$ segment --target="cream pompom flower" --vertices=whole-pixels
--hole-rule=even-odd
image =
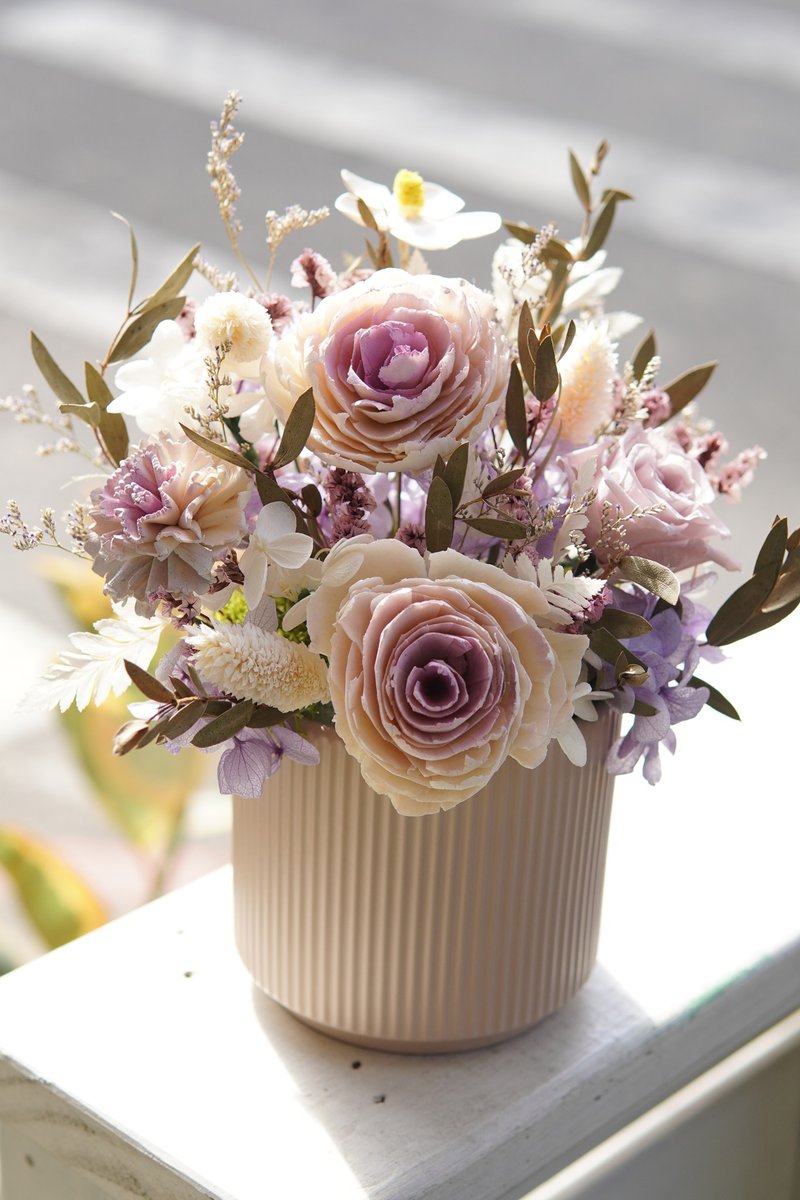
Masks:
[[[502,221],[500,214],[493,212],[462,212],[464,200],[440,185],[426,181],[417,173],[404,169],[397,172],[392,190],[382,184],[366,179],[346,170],[340,172],[347,191],[337,198],[335,206],[338,211],[360,225],[364,224],[359,211],[358,200],[362,200],[371,211],[380,229],[390,233],[406,244],[424,250],[448,249],[465,240],[492,234],[500,228]]]
[[[259,359],[268,349],[272,336],[272,325],[268,314],[263,306],[255,300],[242,294],[234,292],[220,292],[206,299],[195,314],[195,327],[198,343],[207,355],[212,353],[227,343],[230,347],[225,360],[239,364],[247,364]]]
[[[580,321],[572,344],[560,363],[562,386],[558,413],[562,437],[576,444],[591,442],[596,434],[605,426],[613,414],[614,404],[614,392],[613,387],[617,363],[617,350],[610,337],[607,322]]]
[[[254,623],[239,625],[217,622],[192,633],[185,641],[194,651],[193,664],[202,680],[237,698],[276,708],[283,712],[292,712],[329,699],[327,668],[323,659],[303,644],[293,642]]]
[[[248,547],[241,556],[239,564],[245,578],[243,593],[248,606],[252,609],[260,601],[266,589],[270,564],[288,570],[295,570],[303,566],[309,559],[313,550],[313,541],[308,535],[296,532],[296,524],[293,512],[286,504],[279,502],[266,505],[260,512],[250,538]]]

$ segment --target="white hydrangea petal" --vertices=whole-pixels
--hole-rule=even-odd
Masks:
[[[287,569],[295,569],[304,565],[312,553],[313,547],[313,541],[307,534],[293,533],[277,538],[270,539],[268,550],[269,559],[278,566]]]
[[[288,504],[279,501],[267,504],[260,512],[257,520],[255,532],[257,537],[271,544],[276,540],[296,532],[296,521],[294,513]]]

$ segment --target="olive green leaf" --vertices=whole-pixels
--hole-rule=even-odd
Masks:
[[[510,234],[518,240],[526,244],[532,244],[537,238],[539,231],[523,222],[513,222],[505,221],[503,224]]]
[[[528,532],[527,527],[520,522],[509,518],[472,517],[463,519],[465,524],[471,528],[486,535],[510,541],[526,538]]]
[[[576,156],[572,150],[569,150],[569,159],[572,182],[575,191],[581,205],[586,212],[590,212],[592,207],[591,197],[589,185],[583,170]]]
[[[524,458],[527,456],[528,445],[527,436],[527,416],[524,398],[522,379],[516,363],[512,363],[505,403],[505,419],[509,435],[515,447]]]
[[[253,700],[246,700],[235,704],[205,725],[196,733],[192,740],[192,744],[201,748],[206,748],[222,743],[230,738],[247,726],[252,715],[255,706]]]
[[[58,366],[44,345],[35,333],[31,332],[31,347],[33,358],[46,381],[59,400],[64,404],[72,406],[70,411],[91,407],[77,388]],[[81,415],[77,410],[76,415]]]
[[[379,227],[377,221],[368,205],[360,197],[356,197],[358,210],[359,214],[364,225],[368,228],[375,232],[379,232]]]
[[[92,404],[97,406],[98,414],[96,423],[100,436],[108,454],[118,465],[128,452],[129,440],[126,424],[122,415],[108,412],[108,407],[114,397],[105,380],[93,364],[85,362],[85,379],[88,398]]]
[[[157,679],[144,669],[126,659],[123,662],[128,675],[140,692],[148,698],[160,704],[174,704],[175,696]]]
[[[717,365],[716,360],[689,370],[665,386],[663,390],[667,392],[670,398],[670,412],[673,417],[694,399],[707,384]]]
[[[156,327],[161,321],[174,319],[179,316],[185,305],[186,296],[180,296],[161,303],[143,313],[125,327],[110,349],[107,360],[109,364],[129,359],[146,346],[151,339]]]
[[[511,488],[524,473],[525,468],[517,468],[499,475],[490,481],[482,490],[482,496],[487,499],[504,492]]]
[[[559,376],[552,337],[549,334],[541,338],[535,360],[534,389],[534,394],[540,402],[544,402],[557,393],[559,385]]]
[[[706,688],[709,692],[709,697],[706,703],[711,708],[732,719],[737,720],[741,719],[737,711],[730,701],[720,692],[710,684],[694,675],[688,682],[688,686],[695,688]]]
[[[642,341],[635,352],[631,361],[634,376],[637,381],[640,381],[647,366],[657,353],[655,334],[651,329]]]
[[[612,192],[601,206],[585,246],[581,254],[581,259],[587,260],[593,257],[603,246],[610,231],[615,213],[617,201],[617,194]]]
[[[129,233],[131,262],[131,273],[127,301],[127,311],[131,310],[132,303],[138,277],[138,273],[139,257],[137,240],[132,225],[122,214],[112,211],[111,215],[125,225]]]
[[[273,471],[295,460],[305,447],[312,429],[315,417],[315,404],[312,389],[308,388],[296,401],[286,422],[280,444],[270,466]]]
[[[181,261],[152,295],[145,300],[141,306],[141,312],[146,313],[158,308],[164,303],[177,297],[191,277],[194,268],[194,264],[201,247],[198,242],[187,253]]]
[[[444,481],[450,492],[454,512],[460,503],[463,493],[470,453],[470,447],[467,442],[456,448],[448,460],[443,477]]]
[[[454,514],[452,496],[449,488],[443,478],[437,477],[432,480],[428,495],[425,513],[425,537],[427,550],[432,553],[448,549],[452,541]]]
[[[575,336],[576,330],[576,325],[574,320],[569,321],[564,338],[558,357],[559,361],[564,358],[570,348]]]
[[[617,638],[633,638],[645,635],[653,629],[651,623],[639,615],[610,607],[606,607],[594,628],[605,628]]]

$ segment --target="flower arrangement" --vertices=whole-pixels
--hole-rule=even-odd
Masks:
[[[460,197],[404,169],[389,188],[345,171],[336,210],[365,229],[366,250],[341,271],[307,248],[290,265],[299,300],[268,290],[277,253],[288,235],[327,218],[327,209],[266,214],[269,274],[265,281],[243,256],[231,159],[243,141],[234,124],[239,98],[232,92],[213,131],[208,170],[226,232],[245,273],[240,281],[200,259],[196,245],[157,291],[134,305],[139,248],[130,229],[133,269],[125,315],[102,360],[86,364],[83,390],[70,381],[34,335],[33,357],[61,405],[58,418],[44,412],[32,388],[4,407],[56,430],[55,448],[88,454],[100,475],[88,498],[73,505],[61,534],[51,508],[31,527],[13,502],[1,526],[20,549],[53,544],[89,560],[114,605],[115,618],[79,635],[34,690],[39,703],[82,708],[134,683],[144,695],[115,739],[119,755],[155,742],[218,750],[220,790],[255,798],[286,756],[310,765],[318,761],[314,730],[332,726],[370,785],[408,816],[448,809],[478,792],[509,757],[533,769],[551,752],[586,761],[581,726],[609,705],[632,718],[607,755],[610,773],[630,772],[640,761],[650,784],[660,777],[659,749],[675,750],[674,726],[709,706],[735,718],[731,703],[695,672],[702,661],[716,663],[726,645],[775,623],[800,604],[800,533],[776,518],[749,578],[713,616],[699,601],[712,566],[735,568],[720,544],[730,535],[717,510],[720,496],[736,501],[765,453],[757,446],[725,461],[726,439],[698,415],[693,402],[712,374],[713,362],[659,384],[660,362],[652,333],[626,361],[617,344],[639,319],[604,307],[622,272],[605,265],[604,242],[626,192],[596,187],[608,146],[602,143],[587,171],[569,155],[583,226],[567,241],[553,228],[508,223],[493,262],[492,290],[434,273],[423,255],[501,230],[499,214],[463,212]],[[196,271],[214,291],[198,305],[184,291]],[[98,449],[82,450],[75,422],[91,429]]]

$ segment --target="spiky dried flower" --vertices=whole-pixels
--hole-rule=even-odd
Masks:
[[[310,228],[318,224],[330,215],[329,209],[325,207],[308,211],[298,205],[288,206],[282,216],[275,211],[270,209],[265,216],[267,244],[273,258],[280,245],[287,235],[293,232]]]
[[[211,122],[212,145],[207,157],[207,172],[211,179],[211,188],[216,200],[221,219],[233,247],[237,248],[242,226],[236,215],[236,205],[241,192],[230,165],[230,160],[243,144],[244,134],[235,130],[233,123],[240,103],[238,91],[232,90],[226,96],[219,121]]]

